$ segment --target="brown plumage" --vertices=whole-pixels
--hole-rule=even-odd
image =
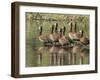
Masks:
[[[61,27],[60,32],[60,34],[59,43],[63,46],[68,44],[69,42],[67,38],[65,36],[65,26],[63,29],[63,32]]]
[[[84,33],[82,29],[81,33],[80,42],[83,44],[89,44],[89,39],[84,36]]]
[[[38,37],[39,41],[44,43],[48,42],[48,37],[43,35],[42,33],[43,29],[41,25],[39,28],[39,36]]]
[[[49,35],[49,39],[54,43],[56,43],[57,42],[59,38],[59,34],[54,30],[55,28],[53,24],[51,28],[51,33]]]
[[[68,35],[70,39],[75,41],[76,39],[76,41],[79,40],[80,35],[81,34],[77,33],[77,24],[75,22],[74,29],[72,32],[73,23],[71,23],[70,26],[70,33],[69,31]]]

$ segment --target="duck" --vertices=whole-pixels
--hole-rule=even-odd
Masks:
[[[51,29],[51,33],[49,35],[49,39],[52,41],[53,45],[56,45],[56,42],[58,42],[59,36],[58,32],[56,32],[57,28],[56,26],[56,29],[54,25],[52,25]]]
[[[73,40],[73,34],[72,29],[73,25],[74,24],[70,23],[70,30],[68,34],[69,39],[72,40]]]
[[[39,34],[38,38],[40,42],[42,42],[45,46],[47,42],[48,44],[48,37],[43,35],[42,33],[43,31],[43,26],[40,26],[39,29]]]
[[[82,30],[81,29],[80,34],[81,32],[80,43],[84,45],[88,45],[89,43],[89,39],[88,38],[84,36],[84,31]]]
[[[77,32],[77,23],[75,21],[74,26],[74,30],[72,32],[73,23],[69,24],[71,25],[70,30],[70,32],[68,34],[69,40],[71,43],[75,43],[75,44],[79,43],[80,39],[80,34],[81,33]]]
[[[75,41],[79,40],[80,34],[78,34],[77,29],[77,23],[75,23],[73,35]]]
[[[55,36],[57,40],[55,43],[60,42],[58,40],[60,36],[60,34],[58,32],[58,23],[55,23],[54,33],[53,33]]]
[[[72,47],[74,45],[73,38],[74,40],[73,33],[73,29],[72,31],[73,27],[73,22],[71,22],[69,28],[70,26],[70,30],[68,34],[68,37],[70,44],[69,46]]]
[[[69,41],[65,36],[65,30],[66,28],[64,26],[63,30],[64,28],[63,32],[61,27],[60,31],[60,35],[59,42],[63,48],[65,44],[66,46],[69,42]]]

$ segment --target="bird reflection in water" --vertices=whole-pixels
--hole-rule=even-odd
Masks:
[[[58,57],[58,52],[59,48],[54,46],[53,46],[49,48],[50,60],[50,65],[57,65]]]
[[[75,45],[72,47],[65,48],[52,46],[53,47],[39,47],[38,50],[38,66],[44,66],[44,65],[45,62],[48,64],[45,64],[47,66],[55,66],[70,65],[85,64],[89,64],[89,56],[87,51],[90,51],[88,49],[84,49],[81,45]],[[44,61],[45,58],[49,58],[45,60]]]
[[[48,47],[39,47],[38,50],[38,62],[37,60],[38,65],[41,65],[42,63],[43,55],[45,55],[47,50],[48,50]]]

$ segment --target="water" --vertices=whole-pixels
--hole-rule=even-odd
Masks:
[[[71,65],[76,65],[89,64],[89,50],[86,48],[80,47],[79,45],[75,45],[72,47],[66,47],[68,48],[64,47],[65,48],[61,47],[52,46],[50,47],[44,46],[36,47],[35,49],[34,45],[32,49],[32,47],[28,47],[30,53],[25,54],[27,55],[26,58],[26,67],[32,67],[47,66],[56,66]]]

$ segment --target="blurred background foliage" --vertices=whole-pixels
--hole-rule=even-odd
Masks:
[[[69,22],[70,24],[71,20],[76,23],[77,23],[77,33],[79,30],[83,30],[85,35],[85,36],[89,37],[89,15],[85,15],[73,14],[61,14],[47,13],[37,13],[27,12],[26,15],[26,23],[30,25],[29,27],[28,25],[26,30],[29,32],[31,32],[31,30],[34,30],[32,32],[35,31],[33,32],[37,32],[37,30],[39,26],[43,26],[43,32],[45,32],[44,35],[49,32],[50,32],[50,26],[52,26],[52,24],[57,23],[58,23],[59,27],[59,28],[65,26],[67,30],[66,33],[67,34],[70,28]]]

